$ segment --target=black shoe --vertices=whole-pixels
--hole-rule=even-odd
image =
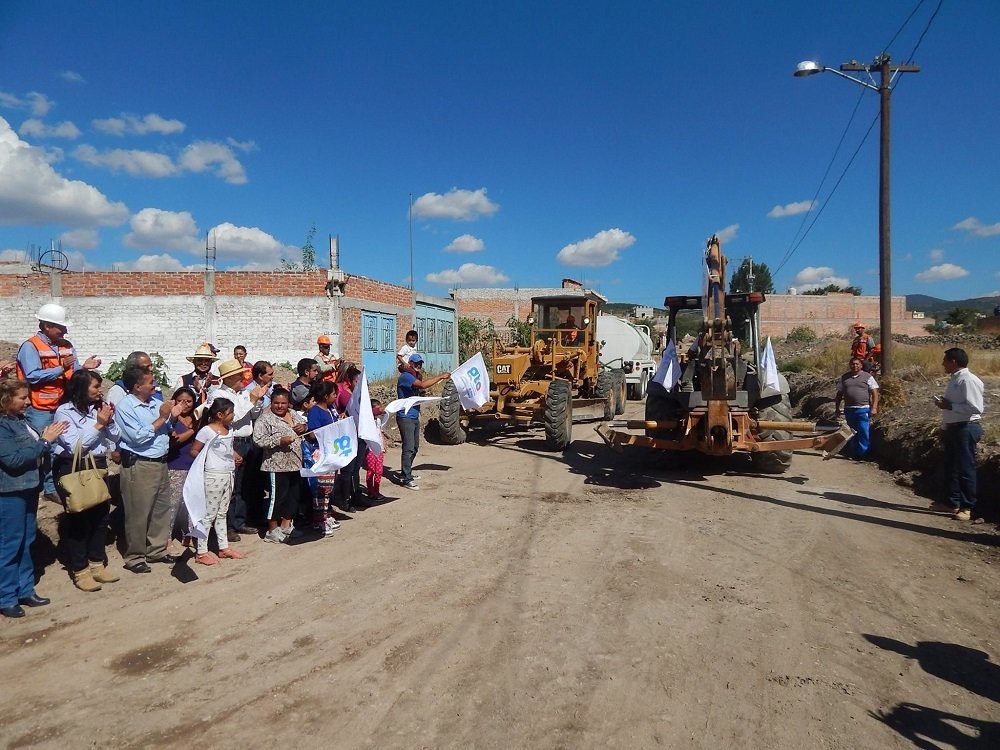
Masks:
[[[255,527],[247,525],[245,525],[235,530],[240,534],[253,535],[259,535],[259,529]]]
[[[168,553],[160,557],[147,559],[149,562],[170,564],[172,565],[176,563],[180,560],[180,556],[175,555]]]
[[[10,618],[20,618],[25,616],[25,610],[19,605],[13,605],[0,608],[0,615]]]
[[[132,573],[139,574],[152,572],[152,570],[146,562],[141,561],[132,565],[124,565],[125,569]]]
[[[19,598],[19,604],[31,607],[39,607],[49,605],[52,601],[47,598],[41,597],[34,593],[27,597]]]
[[[240,535],[236,530],[229,529],[227,532],[227,539],[229,543],[234,543],[242,541]]]

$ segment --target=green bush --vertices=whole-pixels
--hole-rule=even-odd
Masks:
[[[790,373],[797,373],[802,372],[808,369],[806,363],[799,359],[795,359],[779,364],[778,369],[783,372]]]
[[[157,352],[153,352],[149,355],[152,362],[154,377],[157,383],[162,388],[169,386],[169,381],[166,374],[167,368],[166,364],[162,356]],[[121,378],[125,368],[126,358],[123,357],[109,365],[107,369],[103,374],[103,378],[108,381],[113,383]]]
[[[815,341],[818,338],[816,332],[811,328],[807,326],[799,326],[790,331],[786,338],[786,342],[807,343]]]

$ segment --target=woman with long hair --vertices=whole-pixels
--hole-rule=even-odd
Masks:
[[[188,523],[187,513],[182,502],[184,482],[194,460],[190,452],[190,441],[194,438],[197,431],[197,423],[194,417],[194,407],[198,397],[191,388],[182,387],[175,390],[172,395],[172,400],[183,407],[181,414],[176,417],[171,431],[167,459],[170,488],[174,505],[174,516],[172,538],[184,538],[185,545],[190,544],[190,539],[186,534]],[[175,547],[172,552],[176,554],[184,551]]]
[[[113,419],[114,406],[103,400],[102,377],[97,371],[83,369],[75,372],[65,389],[61,402],[55,413],[55,421],[65,422],[67,426],[53,447],[53,474],[56,480],[57,491],[65,505],[66,495],[58,480],[72,471],[74,453],[79,443],[82,468],[90,463],[88,456],[92,457],[97,468],[106,470],[109,453],[115,450],[120,436],[119,428]],[[119,576],[107,568],[106,546],[111,503],[107,501],[77,513],[66,513],[66,537],[67,567],[75,586],[84,592],[95,592],[102,588],[101,584],[119,581]]]

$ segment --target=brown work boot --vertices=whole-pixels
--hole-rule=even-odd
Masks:
[[[89,567],[72,573],[72,578],[75,586],[79,589],[86,592],[93,592],[101,590],[101,585],[96,581],[90,568]]]
[[[94,580],[99,583],[107,583],[116,582],[120,580],[119,576],[111,571],[104,563],[96,562],[90,562],[90,569]]]

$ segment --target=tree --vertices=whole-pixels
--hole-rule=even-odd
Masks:
[[[283,271],[298,272],[304,272],[316,269],[316,253],[313,242],[316,231],[316,226],[314,221],[307,235],[306,240],[302,248],[301,263],[297,263],[284,258],[281,259],[279,270]]]
[[[774,293],[775,290],[771,273],[766,263],[752,263],[749,258],[745,258],[730,279],[730,293],[762,292],[767,294]]]
[[[841,287],[835,284],[830,284],[825,287],[803,291],[802,294],[807,295],[821,296],[830,293],[848,293],[858,297],[862,294],[862,287],[854,286]]]
[[[980,314],[976,309],[970,308],[955,308],[948,313],[945,320],[949,325],[962,328],[968,331],[974,331]]]

